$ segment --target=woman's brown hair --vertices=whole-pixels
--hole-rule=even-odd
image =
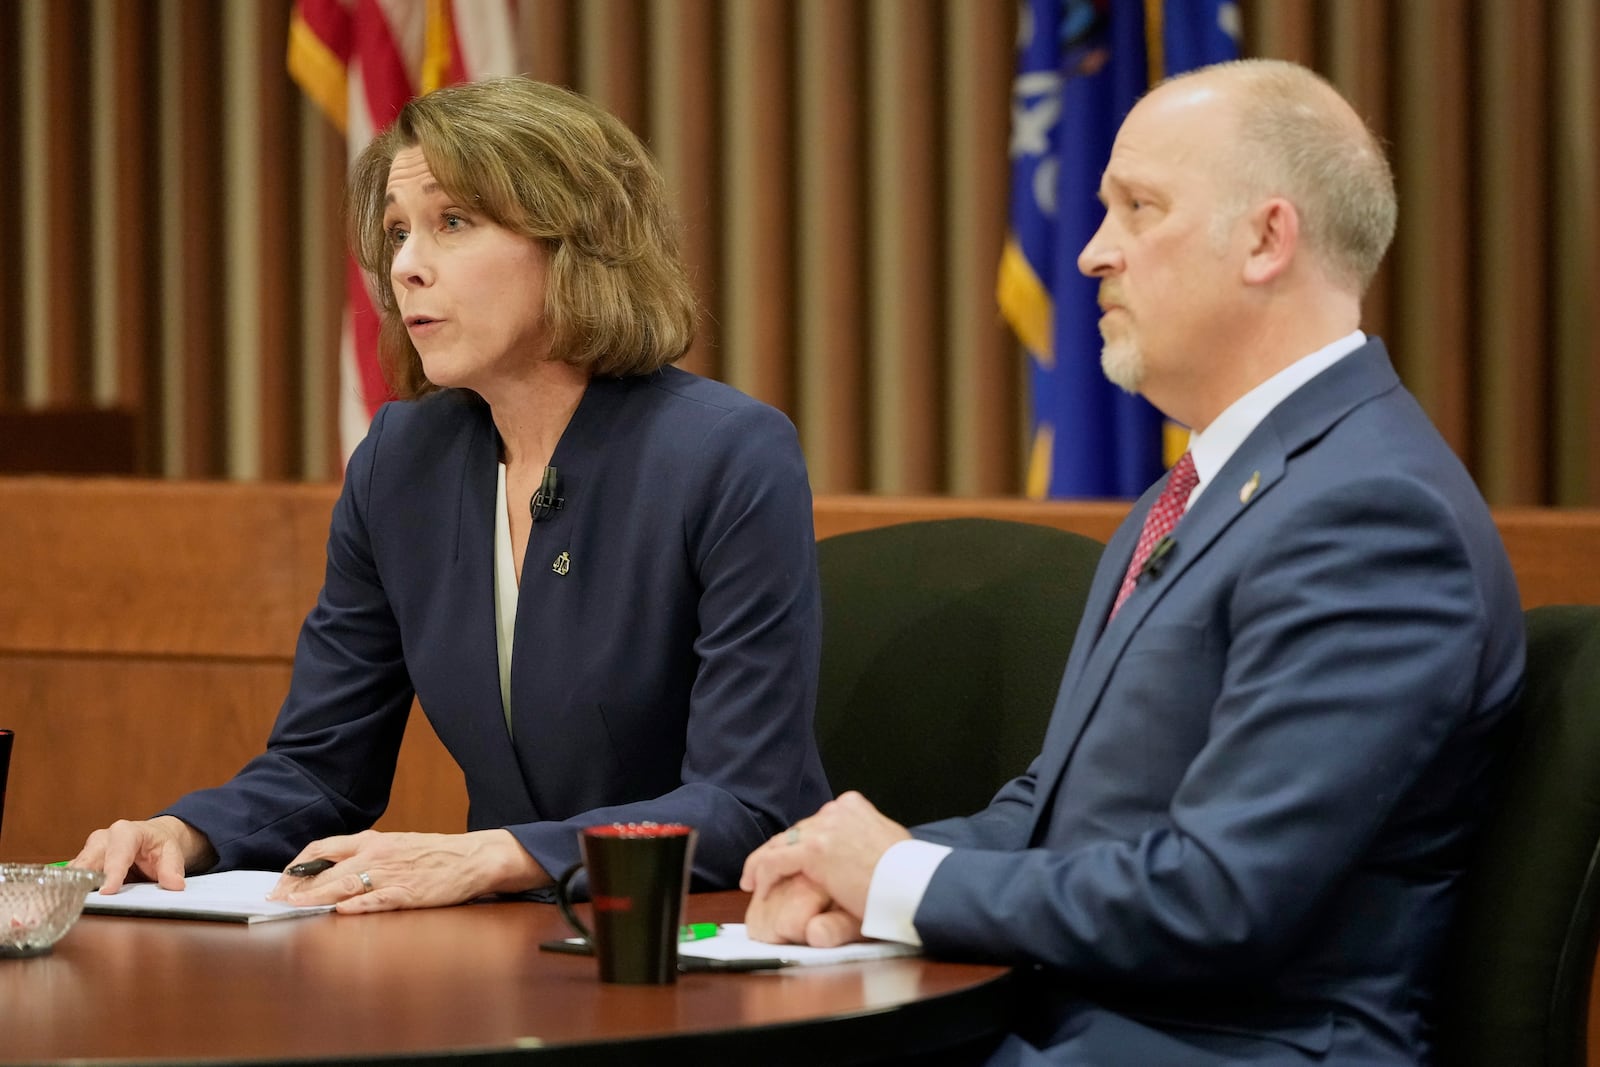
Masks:
[[[392,124],[369,144],[354,163],[348,196],[351,243],[381,315],[380,354],[390,385],[402,399],[433,392],[401,318],[389,275],[394,252],[383,224],[388,173],[397,152],[419,146],[435,179],[447,193],[498,224],[542,243],[549,255],[546,293],[528,293],[529,300],[542,300],[551,357],[606,377],[647,374],[682,357],[693,338],[696,302],[680,255],[677,225],[657,164],[635,135],[618,119],[575,92],[527,79],[509,76],[447,87],[408,102]]]

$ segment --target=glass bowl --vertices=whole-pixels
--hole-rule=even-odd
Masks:
[[[104,879],[101,872],[75,868],[43,865],[0,863],[0,959],[44,955],[70,929],[82,912],[87,895],[98,888]]]

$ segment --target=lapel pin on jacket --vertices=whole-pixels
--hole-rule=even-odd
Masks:
[[[1239,491],[1239,499],[1241,504],[1247,504],[1259,487],[1261,479],[1260,470],[1253,472],[1247,482],[1242,485]]]
[[[571,561],[568,552],[564,550],[556,557],[552,564],[552,571],[558,575],[566,575],[570,568]]]

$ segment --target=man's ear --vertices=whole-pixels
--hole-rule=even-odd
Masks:
[[[1287,271],[1297,251],[1299,239],[1299,223],[1297,210],[1291,202],[1281,197],[1275,197],[1264,201],[1254,209],[1249,218],[1250,249],[1244,268],[1244,279],[1247,284],[1257,285],[1272,282]]]

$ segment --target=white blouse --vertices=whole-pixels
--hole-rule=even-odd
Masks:
[[[519,589],[511,541],[507,498],[506,465],[500,462],[498,469],[495,528],[494,575],[494,599],[500,692],[508,735],[511,731],[510,689],[513,640],[519,593]]]

